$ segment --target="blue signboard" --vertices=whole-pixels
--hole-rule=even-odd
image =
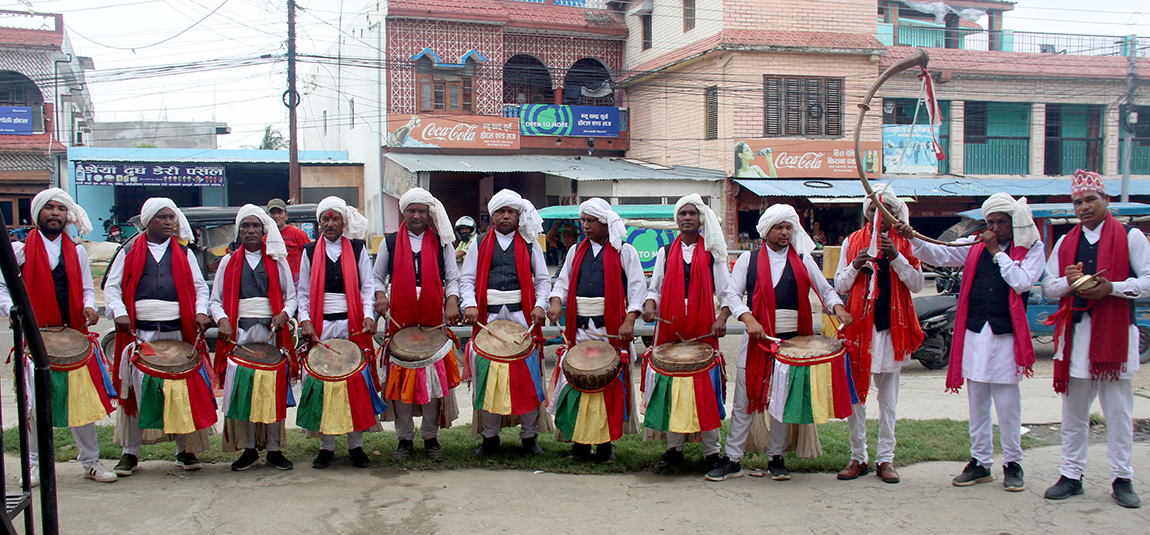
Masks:
[[[614,107],[547,105],[527,104],[520,108],[520,125],[521,135],[528,136],[607,137],[619,137],[619,109]]]
[[[75,162],[75,185],[157,186],[223,187],[225,179],[225,170],[223,164],[133,163],[111,162]]]
[[[674,241],[676,233],[672,231],[628,226],[625,241],[635,247],[639,255],[643,269],[648,272],[654,269],[658,250]]]
[[[0,106],[0,134],[15,135],[33,135],[33,120],[31,107],[22,107]]]

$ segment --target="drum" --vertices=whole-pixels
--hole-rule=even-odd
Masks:
[[[50,327],[41,329],[41,336],[51,365],[69,367],[80,363],[92,354],[91,342],[86,335],[79,331],[68,327]]]
[[[250,343],[236,347],[232,354],[239,359],[270,366],[276,365],[283,361],[286,357],[284,353],[277,347],[273,345],[264,343]]]
[[[150,356],[137,344],[136,350],[137,356],[136,365],[146,373],[151,372],[157,372],[176,375],[183,374],[196,369],[202,364],[200,354],[193,345],[180,340],[160,340],[146,343],[156,353]]]
[[[344,380],[361,371],[366,364],[363,352],[358,345],[348,340],[330,339],[312,347],[304,359],[304,366],[312,376],[325,381],[339,381]]]
[[[833,418],[842,419],[851,415],[853,405],[858,401],[856,393],[852,391],[848,360],[843,343],[839,340],[816,335],[796,337],[779,344],[772,373],[768,411],[777,420],[790,424],[822,424]]]
[[[675,342],[665,343],[654,347],[651,356],[651,363],[657,372],[667,375],[671,375],[689,373],[707,369],[715,362],[717,354],[716,350],[708,344],[698,341],[690,341],[686,342]]]
[[[563,357],[562,370],[569,384],[583,392],[596,392],[602,390],[618,377],[622,363],[619,354],[608,342],[594,340],[580,343],[569,349]]]
[[[530,355],[534,349],[534,341],[524,326],[509,320],[496,320],[487,324],[485,329],[480,331],[474,338],[473,345],[478,354],[491,360],[503,362],[511,362],[523,359]]]
[[[779,344],[777,358],[784,363],[794,366],[811,366],[829,361],[844,355],[845,350],[840,340],[827,338],[820,335],[808,335],[791,338]]]
[[[393,362],[399,361],[407,365],[415,367],[422,367],[436,362],[448,354],[453,348],[453,342],[443,329],[426,330],[418,325],[402,329],[395,333],[388,341],[387,350]]]

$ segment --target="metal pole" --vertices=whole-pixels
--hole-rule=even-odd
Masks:
[[[31,488],[29,484],[31,472],[29,457],[22,453],[30,451],[29,444],[28,405],[25,379],[25,361],[23,353],[24,339],[22,329],[23,313],[17,305],[10,309],[9,315],[13,331],[13,348],[21,348],[15,356],[14,367],[14,379],[16,394],[19,431],[18,435],[20,454],[21,492],[30,492]],[[34,533],[34,514],[32,506],[31,499],[25,512],[25,530],[30,534]]]
[[[296,52],[295,15],[296,5],[295,0],[287,0],[288,14],[288,35],[287,50],[288,68],[287,75],[288,89],[285,95],[285,104],[289,109],[289,128],[290,132],[289,145],[289,204],[300,204],[300,194],[301,184],[298,151],[298,141],[297,130],[298,126],[297,109],[299,102],[299,95],[296,89]]]
[[[1127,120],[1133,110],[1133,103],[1135,87],[1135,62],[1137,51],[1137,35],[1127,35],[1128,79],[1125,113],[1120,117],[1120,129],[1122,127],[1123,145],[1122,171],[1123,175],[1120,201],[1129,202],[1129,191],[1131,167],[1132,145],[1132,129]]]

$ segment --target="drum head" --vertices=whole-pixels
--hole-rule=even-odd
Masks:
[[[842,351],[843,347],[841,340],[828,338],[820,335],[809,335],[805,336],[799,336],[785,341],[779,345],[779,353],[787,357],[798,359],[810,358],[831,355]]]
[[[496,320],[486,324],[487,330],[481,330],[475,337],[475,346],[477,350],[484,354],[502,358],[512,358],[527,354],[532,351],[534,342],[530,336],[525,336],[527,329],[523,326],[509,320]],[[493,336],[492,332],[496,334],[502,341]]]
[[[141,351],[139,357],[147,366],[160,371],[177,374],[186,372],[196,368],[200,365],[200,356],[193,346],[181,340],[161,340],[146,343],[154,350],[155,355],[148,355]]]
[[[262,364],[271,365],[277,364],[284,360],[285,356],[278,347],[269,344],[261,343],[250,343],[237,347],[234,352],[234,355],[242,359]]]
[[[347,378],[358,370],[363,361],[363,351],[354,343],[348,340],[330,339],[322,342],[328,346],[320,344],[312,347],[307,356],[306,364],[309,371],[315,376],[324,380],[333,381]]]
[[[687,342],[672,342],[659,345],[654,348],[651,357],[656,367],[668,371],[691,371],[703,369],[711,364],[715,357],[715,349],[708,344],[698,341],[691,341]]]
[[[573,372],[589,375],[597,375],[609,372],[618,366],[620,360],[619,355],[613,346],[606,342],[596,340],[579,343],[569,350],[564,357],[563,366]]]
[[[76,364],[88,356],[91,350],[91,344],[88,338],[80,331],[66,327],[51,327],[41,329],[41,336],[51,362],[58,365],[65,365]]]
[[[451,344],[450,339],[442,329],[433,329],[425,331],[423,327],[415,326],[402,329],[395,333],[388,343],[388,351],[392,358],[410,362],[417,362],[433,358]]]

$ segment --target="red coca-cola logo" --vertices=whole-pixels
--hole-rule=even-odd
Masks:
[[[434,123],[428,123],[422,130],[421,137],[425,140],[441,140],[471,142],[475,141],[478,125],[474,124],[456,124],[452,126],[439,127]]]
[[[825,152],[814,152],[808,151],[801,155],[792,155],[786,152],[782,152],[775,158],[775,168],[781,168],[814,169],[821,169],[825,159]]]

